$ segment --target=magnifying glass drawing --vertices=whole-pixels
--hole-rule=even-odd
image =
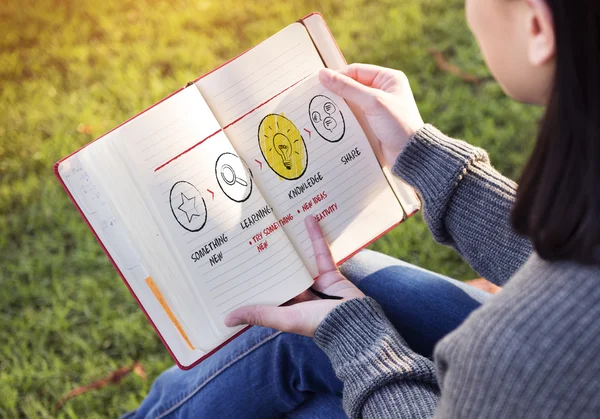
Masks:
[[[248,187],[248,183],[245,180],[238,177],[237,176],[233,168],[228,164],[224,164],[221,168],[220,175],[221,173],[221,177],[226,184],[232,186],[236,183],[244,187]]]

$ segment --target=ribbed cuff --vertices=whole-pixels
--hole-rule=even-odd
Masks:
[[[412,351],[387,319],[379,305],[370,297],[350,300],[339,305],[324,319],[315,332],[314,340],[329,358],[337,376],[344,382],[344,408],[350,417],[359,417],[362,406],[371,395],[392,384],[422,382],[437,388],[435,369],[432,361]]]
[[[373,368],[369,369],[373,375],[407,373],[416,358],[424,358],[410,349],[406,343],[386,317],[378,303],[370,297],[365,297],[358,299],[353,299],[339,305],[326,317],[316,330],[314,339],[318,346],[328,355],[336,372],[345,375],[362,374],[365,379],[364,372],[366,364]]]
[[[357,299],[352,299],[336,307],[323,321],[316,330],[314,338],[317,344],[330,358],[334,363],[338,360],[344,362],[373,348],[373,343],[394,331],[393,327],[389,322],[376,301],[369,297]]]
[[[427,124],[413,136],[394,164],[393,173],[403,179],[409,184],[417,189],[426,202],[441,197],[447,197],[467,172],[472,163],[478,161],[489,163],[489,157],[483,149],[473,146],[465,142],[448,137],[431,125]]]

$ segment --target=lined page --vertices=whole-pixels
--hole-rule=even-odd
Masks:
[[[323,63],[304,26],[299,23],[294,23],[227,64],[197,81],[196,84],[221,126],[227,128],[246,116],[255,109],[287,89],[291,89],[295,85],[323,67]]]
[[[264,183],[272,204],[283,217],[297,214],[300,220],[289,223],[286,230],[314,276],[317,272],[310,240],[302,222],[306,213],[316,217],[331,245],[334,259],[339,262],[404,219],[404,212],[386,178],[365,134],[345,101],[322,86],[315,75],[302,84],[264,111],[274,114],[281,114],[292,120],[302,134],[308,153],[306,174],[290,185],[271,172]],[[257,141],[243,131],[240,136],[248,135],[243,145],[250,151],[252,143]]]
[[[370,127],[365,115],[359,108],[354,105],[350,104],[350,106],[366,134],[375,153],[382,166],[384,166],[384,173],[400,202],[406,214],[411,215],[420,208],[421,204],[415,192],[411,187],[398,177],[392,174],[391,169],[387,166],[387,162],[380,149],[377,138]],[[334,69],[339,69],[345,66],[346,62],[322,16],[319,14],[314,14],[302,20],[313,41],[318,49],[323,60],[327,67]]]
[[[133,168],[135,173],[152,173],[158,168],[175,160],[211,135],[215,135],[221,131],[221,127],[214,117],[208,106],[196,89],[187,88],[182,91],[153,107],[126,124],[118,128],[119,140],[115,142],[115,146],[126,151],[129,157],[127,163]]]
[[[211,113],[202,110],[203,99],[196,88],[186,88],[191,99],[187,105],[196,112],[181,112],[174,120],[142,115],[136,119],[136,126],[129,126],[127,132],[117,144],[123,152],[132,176],[150,209],[173,258],[188,275],[190,284],[210,315],[213,327],[221,337],[227,337],[238,330],[225,327],[223,321],[227,314],[241,305],[258,304],[280,305],[312,285],[311,277],[277,220],[271,208],[262,197],[245,162],[240,159]],[[155,155],[162,158],[154,160]]]
[[[147,270],[130,239],[122,229],[123,225],[112,212],[106,202],[106,191],[92,179],[85,164],[80,160],[81,151],[60,163],[58,170],[61,177],[87,220],[91,226],[141,303],[180,364],[185,366],[191,364],[205,353],[199,349],[190,350],[184,339],[152,293],[145,281],[150,275]],[[94,143],[98,146],[106,145],[106,138]]]
[[[317,77],[313,76],[269,103],[256,112],[226,130],[227,134],[235,148],[246,161],[253,162],[256,182],[275,212],[284,229],[313,276],[317,274],[311,243],[303,223],[305,216],[310,214],[316,217],[331,245],[335,260],[340,261],[400,221],[404,213],[388,183],[362,129],[343,99],[326,90],[319,82]],[[282,147],[283,152],[277,152],[277,146]]]
[[[237,152],[246,160],[254,172],[257,184],[274,210],[278,219],[313,276],[317,274],[310,242],[302,222],[308,213],[317,217],[331,245],[335,260],[340,261],[403,219],[403,211],[387,181],[365,135],[345,102],[322,87],[314,74],[323,68],[323,64],[304,26],[293,24],[232,62],[201,79],[196,83]]]

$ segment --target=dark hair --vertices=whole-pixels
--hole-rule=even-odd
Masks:
[[[596,0],[546,0],[553,13],[556,44],[556,68],[554,86],[540,129],[536,145],[520,179],[516,203],[511,216],[513,226],[517,232],[530,238],[538,254],[545,260],[570,260],[585,264],[600,264],[600,2]]]

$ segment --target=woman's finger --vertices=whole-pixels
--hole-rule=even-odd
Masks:
[[[324,236],[320,227],[316,219],[312,215],[305,218],[305,224],[310,238],[311,240],[319,276],[333,271],[337,271],[337,267],[334,260],[328,243]]]
[[[282,308],[278,307],[264,306],[247,306],[235,310],[225,318],[225,325],[231,327],[244,324],[253,325],[257,325],[276,328],[281,318],[280,312]]]
[[[339,73],[347,76],[366,86],[374,88],[381,88],[380,83],[377,82],[381,79],[382,75],[386,75],[391,70],[376,65],[357,63],[353,63],[339,70]]]
[[[237,309],[228,315],[225,319],[225,326],[232,327],[242,325],[254,325],[272,328],[291,333],[306,334],[306,331],[310,326],[303,317],[301,312],[292,306],[284,307],[260,306],[248,306]]]
[[[371,101],[375,95],[376,91],[373,89],[364,85],[349,77],[327,68],[321,70],[319,73],[319,80],[324,86],[332,92],[353,103],[360,106]]]
[[[393,69],[367,64],[353,63],[338,71],[340,74],[345,75],[358,82],[373,89],[391,93],[400,89],[410,89],[408,80],[405,74],[401,71]]]

